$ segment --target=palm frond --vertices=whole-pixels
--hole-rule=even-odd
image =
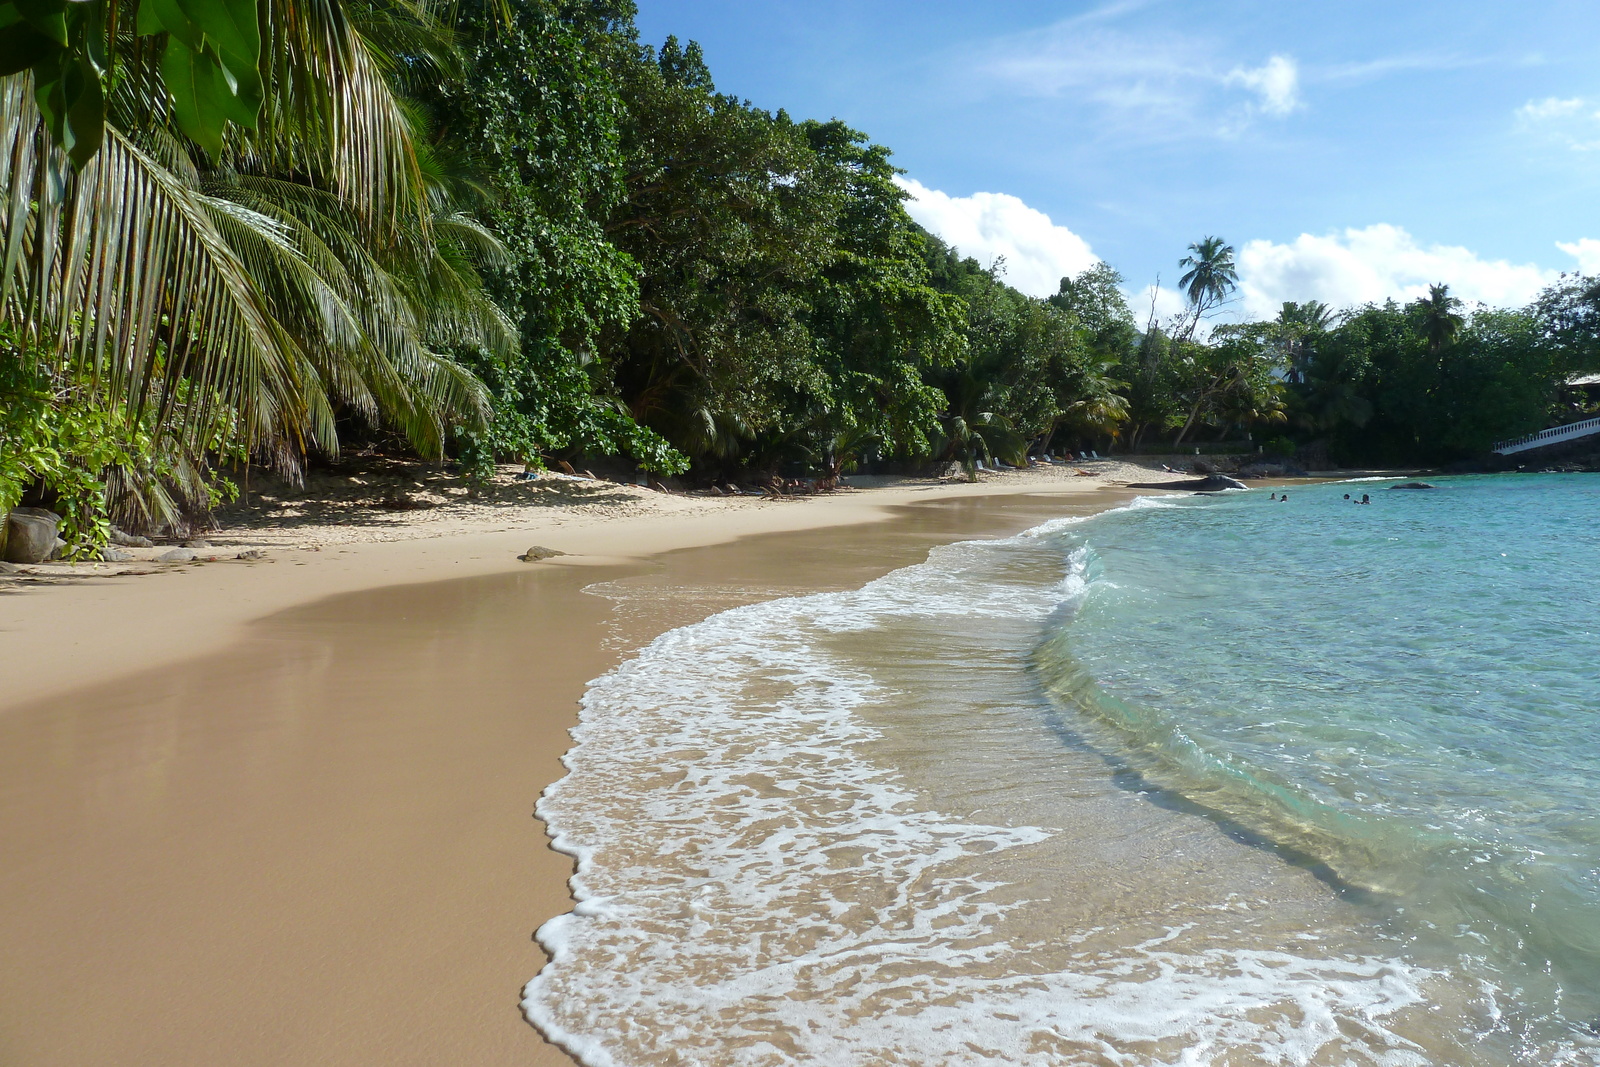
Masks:
[[[293,432],[306,408],[295,372],[295,344],[266,309],[249,273],[185,181],[114,128],[108,128],[103,149],[80,171],[72,171],[63,152],[49,142],[24,73],[0,80],[0,180],[12,194],[0,240],[6,267],[0,316],[33,345],[52,354],[57,366],[88,374],[103,390],[125,402],[136,421],[151,404],[170,412],[182,380],[200,405],[195,421],[202,425],[211,404],[229,404],[245,414],[249,433],[258,440]]]

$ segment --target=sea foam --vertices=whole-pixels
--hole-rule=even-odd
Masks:
[[[574,911],[544,924],[537,936],[552,960],[525,988],[524,1012],[544,1033],[591,1067],[678,1064],[1047,1064],[1425,1063],[1426,1057],[1384,1021],[1423,1002],[1428,973],[1390,958],[1218,945],[1190,937],[1184,924],[1128,944],[1065,927],[1013,922],[1018,913],[1050,906],[1012,883],[1034,850],[1048,847],[1060,829],[1011,819],[983,820],[942,811],[873,751],[884,735],[865,713],[889,695],[867,665],[840,654],[839,645],[888,626],[919,627],[935,642],[949,626],[1040,624],[1081,589],[1089,557],[1057,551],[1053,538],[1073,523],[1062,519],[1005,541],[956,544],[855,591],[784,599],[735,608],[664,635],[588,688],[564,778],[548,789],[538,808],[559,850],[577,858]]]

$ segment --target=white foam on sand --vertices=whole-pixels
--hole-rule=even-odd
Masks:
[[[1071,954],[1071,929],[1024,943],[1009,938],[1002,920],[1028,902],[1009,892],[1001,861],[1052,835],[1046,826],[988,824],[939,812],[862,750],[881,735],[858,711],[879,694],[872,679],[824,650],[820,638],[906,616],[1048,614],[1075,583],[968,579],[974,560],[1015,547],[1016,540],[955,545],[856,591],[742,606],[663,635],[630,661],[590,685],[564,778],[549,788],[538,806],[558,849],[578,859],[575,911],[547,922],[537,934],[552,961],[525,988],[528,1020],[590,1067],[690,1064],[1004,1064],[1424,1063],[1415,1047],[1384,1028],[1385,1017],[1420,1002],[1424,974],[1396,961],[1374,958],[1315,958],[1258,948],[1183,950],[1179,930],[1145,943]],[[1018,536],[1045,537],[1070,519]],[[1072,966],[1041,966],[1046,955]]]

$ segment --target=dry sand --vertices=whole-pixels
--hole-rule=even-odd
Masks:
[[[265,546],[267,559],[155,567],[41,568],[0,587],[0,938],[0,1063],[21,1065],[512,1064],[568,1063],[517,1015],[518,988],[543,963],[531,931],[567,906],[568,859],[551,851],[531,810],[541,788],[557,777],[583,684],[657,633],[741,602],[824,588],[854,587],[955,537],[1005,534],[1054,515],[1103,509],[1127,497],[1104,482],[1055,469],[1003,474],[976,486],[912,483],[791,502],[676,497],[623,487],[565,483],[541,501],[407,512],[362,526],[315,515],[211,538],[215,553]],[[514,557],[535,543],[569,554],[530,565]]]

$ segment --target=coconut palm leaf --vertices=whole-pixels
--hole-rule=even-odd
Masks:
[[[294,370],[299,358],[293,340],[270,315],[250,275],[188,185],[113,127],[108,129],[102,150],[77,172],[46,135],[25,74],[0,80],[0,180],[11,193],[0,241],[6,265],[0,314],[24,339],[52,355],[58,367],[84,373],[126,403],[135,421],[152,404],[170,414],[178,380],[188,381],[202,409],[221,401],[244,413],[251,433],[262,440],[299,429],[307,410]]]

